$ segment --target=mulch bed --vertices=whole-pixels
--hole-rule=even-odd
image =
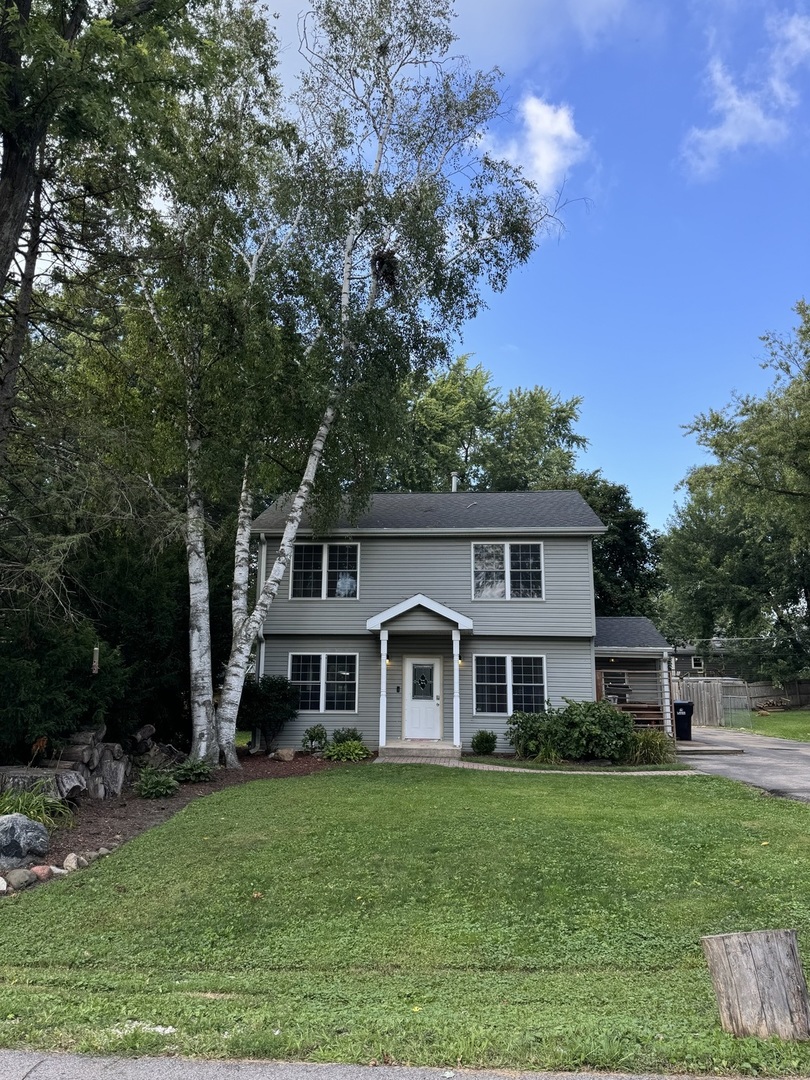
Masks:
[[[150,800],[139,798],[130,789],[119,798],[106,800],[83,799],[79,804],[73,828],[59,829],[52,833],[48,862],[61,867],[64,857],[72,852],[81,853],[124,842],[165,821],[194,800],[228,787],[260,779],[282,779],[307,775],[335,767],[333,763],[305,754],[299,754],[290,762],[276,761],[264,755],[251,756],[245,752],[240,752],[241,769],[219,769],[208,783],[183,784],[172,798]]]

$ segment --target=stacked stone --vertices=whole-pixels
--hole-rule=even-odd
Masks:
[[[61,867],[50,864],[44,859],[49,849],[49,836],[46,827],[22,814],[0,815],[0,896],[20,891],[29,887],[87,866],[96,859],[110,854],[115,844],[82,854],[72,853],[66,856]]]

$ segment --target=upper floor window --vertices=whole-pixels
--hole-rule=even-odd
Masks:
[[[704,662],[703,657],[694,655],[691,658],[691,666],[693,670],[700,671],[704,671]]]
[[[473,543],[473,599],[543,599],[543,543]]]
[[[358,593],[358,545],[330,543],[322,544],[305,543],[294,546],[291,580],[291,598],[356,598]]]

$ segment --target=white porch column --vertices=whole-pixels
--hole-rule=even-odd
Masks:
[[[387,701],[387,652],[389,631],[380,629],[380,661],[381,665],[380,680],[380,702],[379,725],[379,748],[385,747],[386,743]]]
[[[673,735],[672,718],[672,706],[670,689],[670,678],[668,658],[664,657],[661,662],[661,677],[662,699],[664,719],[664,727],[666,734]]]
[[[459,667],[460,645],[460,629],[452,629],[453,653],[453,742],[456,747],[461,747],[460,724],[460,678]]]

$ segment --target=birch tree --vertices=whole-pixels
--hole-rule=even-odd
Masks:
[[[249,530],[253,510],[250,483],[243,484],[237,530],[233,608],[233,643],[217,715],[219,744],[229,761],[242,686],[254,641],[286,571],[303,512],[313,498],[325,497],[318,470],[341,456],[334,443],[347,437],[363,443],[363,434],[385,426],[385,410],[373,411],[381,388],[394,390],[407,376],[449,360],[450,347],[464,321],[480,310],[484,289],[503,290],[511,270],[531,256],[538,234],[553,223],[553,214],[519,170],[483,151],[483,136],[501,108],[496,73],[471,72],[463,60],[453,59],[449,5],[440,0],[317,0],[300,21],[300,51],[306,65],[296,103],[300,141],[291,157],[283,188],[292,198],[273,204],[280,221],[268,235],[277,236],[282,223],[288,246],[284,256],[266,267],[292,318],[321,411],[300,483],[291,498],[283,539],[255,606],[248,605]]]

